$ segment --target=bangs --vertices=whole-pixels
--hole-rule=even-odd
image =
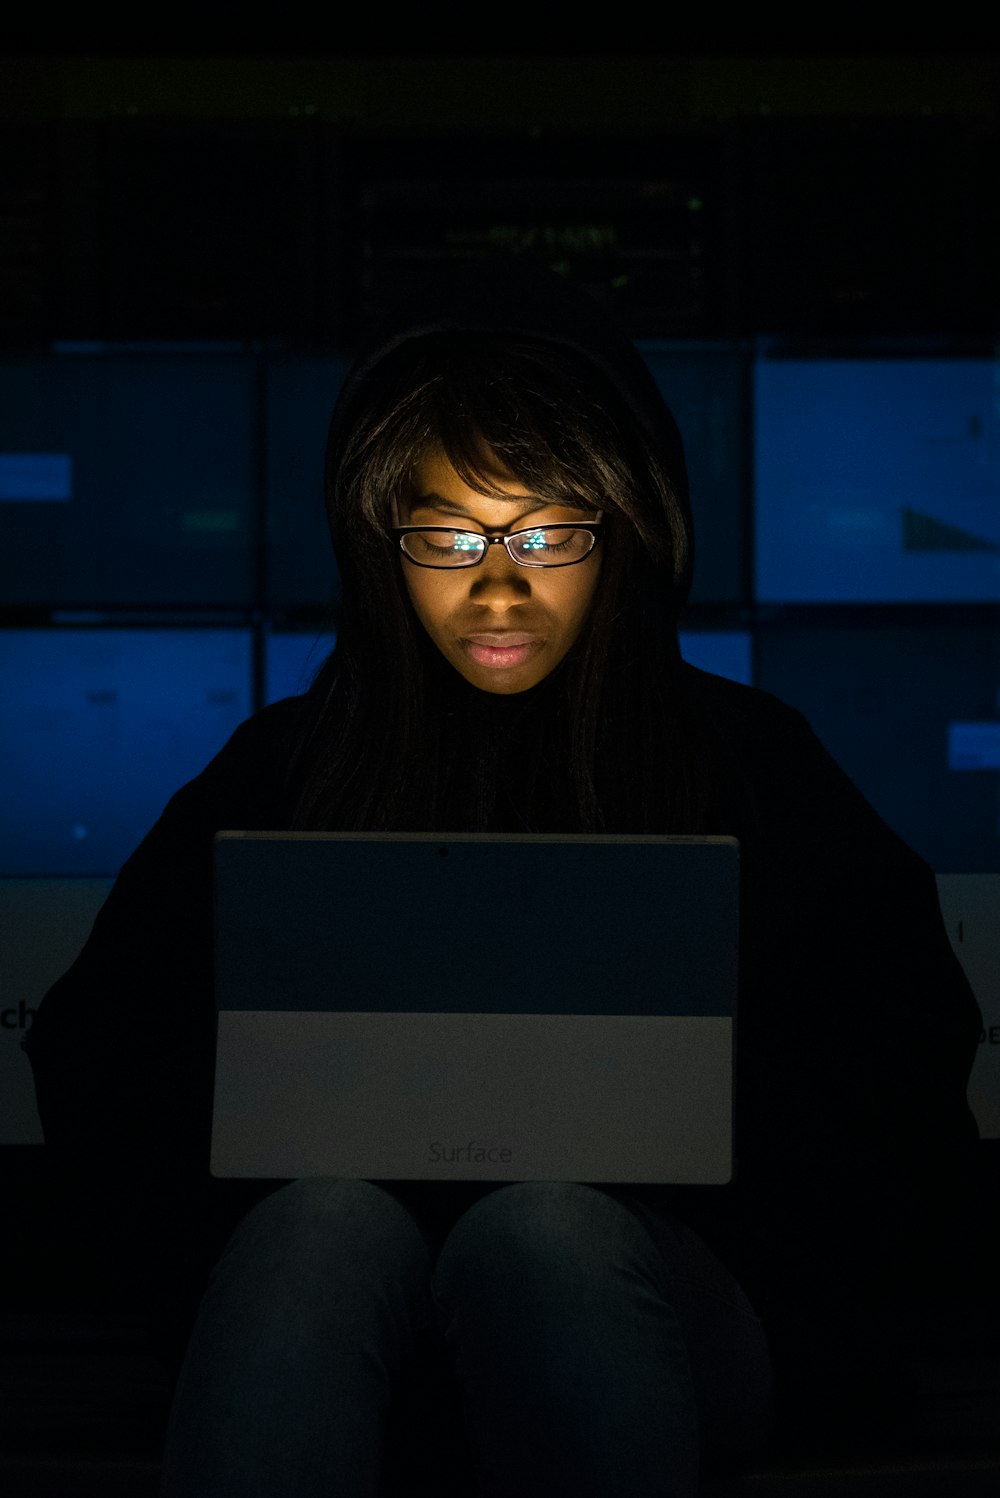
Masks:
[[[565,442],[558,452],[551,434],[522,407],[515,427],[501,420],[493,406],[475,411],[448,403],[434,413],[428,424],[428,448],[439,448],[465,484],[489,497],[506,498],[505,483],[515,482],[536,497],[586,512],[610,508],[606,479],[596,472],[591,453],[577,451],[572,462],[567,460]]]
[[[591,367],[574,368],[568,352],[522,341],[456,340],[438,366],[437,377],[427,389],[425,413],[428,436],[439,445],[463,481],[489,495],[501,494],[498,481],[513,479],[537,496],[582,509],[629,508],[633,480],[616,452],[621,440],[608,421],[610,391],[595,391],[596,371]]]

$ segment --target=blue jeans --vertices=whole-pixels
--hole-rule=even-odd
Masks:
[[[655,1242],[639,1208],[612,1192],[583,1184],[530,1182],[490,1188],[459,1215],[437,1242],[391,1191],[366,1181],[309,1178],[283,1186],[252,1209],[234,1232],[204,1295],[177,1384],[163,1463],[162,1498],[373,1498],[395,1491],[442,1492],[456,1479],[461,1492],[517,1498],[534,1491],[580,1498],[692,1498],[703,1460],[749,1461],[767,1429],[771,1373],[761,1325],[739,1287],[706,1246],[682,1224],[663,1220]],[[398,1489],[410,1439],[432,1469]]]

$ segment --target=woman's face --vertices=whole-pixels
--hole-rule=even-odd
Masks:
[[[555,568],[526,567],[511,560],[504,546],[493,545],[479,566],[447,570],[420,567],[401,555],[404,580],[415,611],[434,643],[455,669],[476,688],[493,693],[510,694],[525,691],[542,680],[563,659],[578,636],[594,596],[600,570],[600,546],[579,563]],[[452,526],[468,531],[512,531],[531,526],[594,520],[597,516],[531,495],[516,481],[499,480],[503,498],[487,496],[464,483],[441,450],[434,450],[416,465],[412,496],[398,507],[400,525]]]

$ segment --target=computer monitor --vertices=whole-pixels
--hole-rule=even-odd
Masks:
[[[53,628],[0,630],[0,776],[6,789],[0,807],[0,877],[113,875],[156,820],[172,793],[201,770],[251,710],[251,639],[249,630],[220,628]]]
[[[1000,735],[996,695],[1000,672],[1000,631],[994,623],[890,620],[882,624],[827,620],[810,623],[799,618],[792,622],[778,620],[758,626],[754,643],[756,683],[803,711],[824,744],[888,823],[929,861],[936,872],[983,873],[1000,868]]]
[[[0,357],[0,603],[17,606],[70,607],[246,607],[254,602],[256,455],[253,363],[249,356],[230,353],[103,352],[99,350]]]
[[[695,568],[690,598],[693,603],[745,605],[748,601],[747,533],[748,525],[749,355],[738,345],[726,342],[639,341],[637,345],[677,422],[685,447],[695,534]]]
[[[753,364],[753,449],[755,592],[760,603],[1000,602],[1000,423],[997,396],[1000,361],[983,357],[760,358]]]
[[[265,369],[265,478],[267,517],[265,584],[267,606],[273,609],[326,608],[339,597],[340,582],[327,523],[324,499],[324,468],[326,439],[332,409],[350,364],[343,355],[269,355]]]

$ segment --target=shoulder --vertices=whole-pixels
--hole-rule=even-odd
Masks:
[[[288,697],[267,705],[241,722],[200,772],[177,791],[168,807],[179,799],[183,801],[218,804],[220,810],[241,803],[258,806],[262,812],[273,807],[276,812],[284,796],[292,762],[301,737],[304,697]]]
[[[216,758],[232,763],[243,760],[250,762],[275,758],[280,761],[294,753],[302,730],[306,700],[305,696],[289,696],[264,706],[239,724]]]
[[[743,747],[768,752],[821,747],[804,714],[768,691],[685,664],[684,679],[689,698],[702,716],[718,733],[737,737]]]
[[[277,830],[287,825],[295,797],[288,770],[298,741],[302,699],[292,697],[267,706],[242,721],[201,771],[176,790],[122,865],[94,928],[98,937],[114,930],[113,950],[119,950],[140,935],[148,951],[169,933],[185,929],[190,937],[208,921],[211,908],[211,858],[214,833],[223,830]]]
[[[216,757],[231,760],[240,757],[266,756],[270,753],[282,754],[294,748],[302,719],[305,698],[301,696],[290,696],[268,704],[244,720],[237,726]]]
[[[783,849],[784,856],[791,859],[821,850],[827,867],[863,862],[860,851],[876,863],[923,865],[923,860],[887,823],[866,793],[843,768],[803,713],[768,691],[692,668],[685,673],[690,699],[708,727],[724,766],[728,807],[746,835]]]
[[[287,824],[296,800],[293,771],[294,757],[301,733],[302,698],[291,697],[269,704],[241,722],[197,775],[178,786],[120,871],[127,881],[143,870],[200,856],[215,832],[224,829],[277,829]]]

